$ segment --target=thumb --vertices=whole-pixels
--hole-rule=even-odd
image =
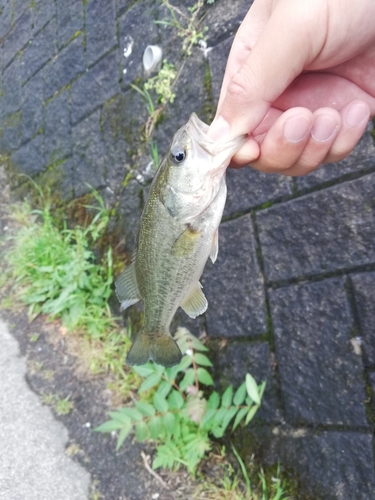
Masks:
[[[225,140],[250,133],[261,123],[271,105],[316,56],[323,46],[326,34],[325,9],[318,6],[322,2],[302,2],[298,0],[280,0],[270,12],[269,18],[253,45],[251,41],[252,33],[264,19],[260,21],[254,18],[259,14],[259,8],[256,1],[238,30],[229,56],[217,113],[208,134],[216,140]],[[321,30],[316,29],[321,26]]]

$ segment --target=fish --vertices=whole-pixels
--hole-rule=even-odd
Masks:
[[[155,175],[140,220],[135,241],[135,248],[131,263],[118,278],[115,284],[116,293],[123,310],[143,299],[144,303],[144,324],[127,354],[126,363],[130,365],[141,365],[150,360],[165,367],[170,367],[179,363],[182,357],[181,351],[170,333],[170,324],[179,306],[193,319],[206,311],[208,304],[199,281],[209,256],[214,263],[218,254],[218,231],[227,195],[225,173],[231,158],[243,144],[245,137],[238,137],[227,142],[214,142],[207,134],[209,127],[193,113],[186,124],[176,132],[170,146]]]

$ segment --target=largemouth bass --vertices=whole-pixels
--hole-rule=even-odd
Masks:
[[[244,142],[243,136],[225,143],[216,143],[207,136],[208,126],[193,113],[188,122],[175,134],[168,152],[159,167],[151,186],[150,192],[140,220],[132,262],[116,281],[116,292],[123,310],[140,300],[144,299],[144,325],[130,349],[126,360],[129,365],[139,365],[151,360],[166,367],[178,364],[182,355],[169,330],[172,319],[179,305],[192,319],[206,311],[208,304],[199,281],[208,257],[215,263],[218,252],[218,230],[226,199],[225,172],[231,158]]]

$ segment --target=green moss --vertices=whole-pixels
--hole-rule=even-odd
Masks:
[[[258,209],[261,210],[269,208],[273,206],[274,202],[270,200],[266,202],[259,206]]]
[[[4,121],[3,123],[4,127],[14,127],[18,125],[21,121],[22,117],[22,111],[19,111],[7,116]]]

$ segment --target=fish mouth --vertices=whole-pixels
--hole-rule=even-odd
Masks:
[[[208,136],[207,133],[209,129],[209,125],[200,120],[196,113],[192,113],[186,125],[186,130],[193,142],[197,143],[212,156],[221,155],[229,157],[229,159],[236,153],[246,140],[246,136],[240,136],[226,142],[219,142],[215,141]]]

